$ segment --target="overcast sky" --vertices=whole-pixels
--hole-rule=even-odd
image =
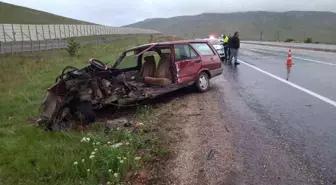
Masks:
[[[329,11],[336,12],[336,0],[1,0],[1,1],[36,9],[68,17],[96,23],[113,26],[119,26],[129,24],[149,18],[165,17],[169,17],[181,15],[190,15],[204,13],[223,13],[241,11],[254,11],[258,10],[273,11],[305,10],[322,11]]]

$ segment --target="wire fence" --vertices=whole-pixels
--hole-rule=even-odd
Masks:
[[[62,49],[67,47],[67,40],[63,39],[63,40],[59,39],[55,39],[53,40],[29,41],[18,41],[4,42],[0,42],[0,54],[11,54],[23,52],[34,52],[46,50],[51,50]],[[132,38],[135,38],[142,35],[143,34],[130,34],[126,35],[102,35],[98,37],[93,38],[89,38],[84,41],[79,39],[75,40],[82,45],[93,44],[99,45],[104,44],[110,43],[116,40]],[[151,34],[154,35],[158,35],[156,34]]]
[[[137,28],[119,27],[113,27],[98,25],[42,25],[4,24],[0,24],[0,54],[7,53],[11,53],[31,51],[49,50],[54,49],[65,48],[67,43],[66,39],[72,37],[95,36],[102,36],[100,35],[109,36],[114,35],[118,37],[130,37],[136,35],[146,35],[159,34],[161,33],[155,30]],[[91,43],[100,42],[101,39],[95,39],[93,38],[89,41],[80,41],[81,44],[86,44]],[[110,37],[110,41],[114,39]]]

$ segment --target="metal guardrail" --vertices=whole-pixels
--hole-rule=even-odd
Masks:
[[[261,41],[242,41],[242,43],[252,44],[265,45],[276,46],[287,47],[298,48],[315,50],[326,51],[336,51],[336,45],[318,44],[299,43],[295,43],[279,42]]]

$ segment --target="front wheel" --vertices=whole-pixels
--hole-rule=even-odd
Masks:
[[[210,85],[209,77],[207,73],[203,72],[201,73],[200,73],[195,83],[196,86],[199,92],[204,92],[208,90]]]

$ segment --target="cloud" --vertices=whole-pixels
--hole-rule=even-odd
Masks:
[[[91,22],[114,26],[120,26],[143,20],[147,18],[164,17],[169,17],[183,15],[192,15],[206,12],[209,13],[221,13],[241,11],[256,11],[260,10],[265,11],[288,11],[292,10],[319,11],[331,11],[336,12],[336,0],[253,0],[172,0],[136,0],[132,1],[120,0],[60,0],[53,1],[43,0],[4,0],[5,2],[28,7],[68,17]]]

